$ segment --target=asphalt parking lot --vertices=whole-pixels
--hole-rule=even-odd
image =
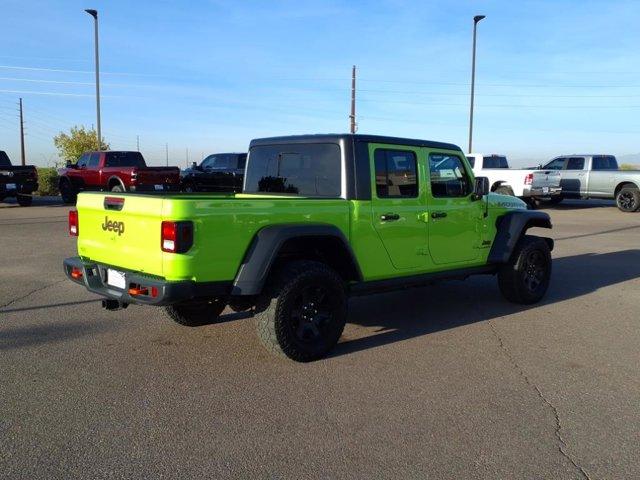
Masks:
[[[75,254],[75,241],[67,235],[67,208],[52,200],[37,199],[29,209],[0,203],[0,470],[3,478],[398,478],[469,479],[473,478],[628,479],[640,477],[640,214],[623,214],[609,202],[572,202],[547,209],[554,224],[554,268],[551,289],[543,302],[529,308],[508,304],[501,298],[493,276],[352,300],[349,324],[337,350],[326,360],[304,365],[273,357],[257,341],[252,320],[240,314],[227,314],[222,324],[190,329],[175,324],[158,309],[134,306],[119,312],[103,311],[96,297],[63,278],[61,259]]]

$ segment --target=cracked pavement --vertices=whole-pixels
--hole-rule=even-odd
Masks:
[[[174,324],[156,308],[134,306],[119,312],[102,311],[97,297],[64,280],[60,260],[75,253],[74,241],[66,235],[67,208],[47,200],[27,209],[0,203],[0,235],[4,251],[0,259],[0,466],[3,478],[262,478],[605,479],[640,478],[640,214],[623,214],[607,202],[571,202],[547,210],[553,218],[556,246],[551,289],[543,303],[531,307],[513,306],[502,300],[492,276],[352,300],[349,326],[336,352],[328,360],[302,365],[275,358],[259,346],[252,321],[239,314],[228,314],[222,324],[190,329]]]

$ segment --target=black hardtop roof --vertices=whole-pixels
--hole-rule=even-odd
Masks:
[[[250,144],[250,148],[254,146],[265,145],[308,143],[337,143],[344,140],[348,141],[353,140],[357,142],[382,143],[409,146],[427,147],[451,150],[462,150],[456,145],[448,143],[425,140],[386,136],[359,134],[311,134],[307,135],[298,135],[262,138],[252,140]]]
[[[124,150],[89,150],[82,153],[84,154],[91,153],[89,154],[96,153],[142,153],[136,150],[128,150],[130,151]]]

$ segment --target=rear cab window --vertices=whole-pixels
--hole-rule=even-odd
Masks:
[[[332,143],[302,143],[300,144],[270,145],[258,145],[251,148],[248,158],[244,189],[244,193],[262,193],[285,194],[321,198],[339,198],[342,193],[342,157],[339,145]]]
[[[483,168],[492,169],[505,169],[509,168],[507,158],[504,156],[494,155],[489,156],[483,156]]]

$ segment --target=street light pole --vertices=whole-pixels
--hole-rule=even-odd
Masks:
[[[477,24],[487,16],[482,15],[478,15],[473,18],[474,22],[473,31],[472,58],[471,86],[470,105],[469,135],[469,140],[468,153],[472,153],[472,145],[473,125],[474,103],[475,77],[476,49],[476,40]]]
[[[98,12],[94,9],[86,9],[85,11],[94,18],[95,46],[95,65],[96,87],[96,101],[97,123],[97,149],[100,150],[102,145],[101,126],[100,101],[99,67],[99,53],[98,30]]]

